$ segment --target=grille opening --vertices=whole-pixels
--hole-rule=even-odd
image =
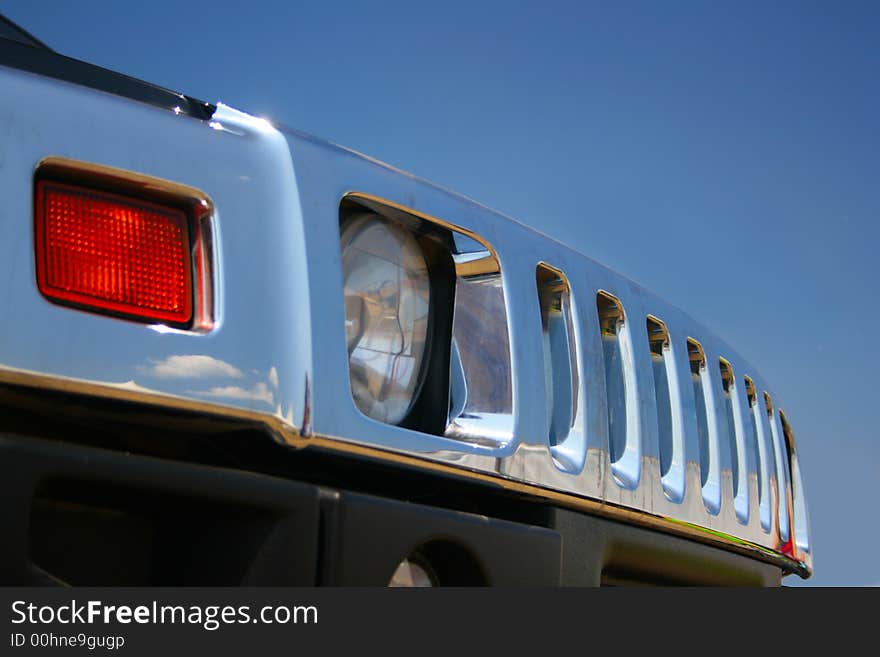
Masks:
[[[727,436],[726,446],[731,467],[734,496],[740,495],[739,467],[734,403],[735,387],[735,381],[732,367],[727,359],[719,358],[719,367],[721,375],[723,395],[723,408],[726,422]]]
[[[546,406],[548,414],[548,436],[554,457],[563,468],[570,471],[578,471],[582,468],[586,453],[579,395],[580,389],[577,336],[574,327],[571,295],[568,280],[562,272],[542,263],[537,266],[536,278],[542,323],[542,341],[544,360]]]
[[[625,316],[622,305],[616,298],[601,290],[597,295],[597,305],[603,350],[609,430],[609,442],[610,458],[612,463],[619,461],[624,455],[627,437],[627,405],[625,372],[621,339],[621,334],[625,324]]]
[[[249,568],[280,517],[277,512],[253,507],[125,487],[99,482],[61,479],[42,482],[31,502],[28,553],[31,563],[51,580],[64,585],[84,586],[238,585],[244,583]]]
[[[744,379],[747,398],[750,408],[752,408],[756,405],[757,401],[756,389],[752,379],[748,376],[745,376]]]
[[[700,343],[691,338],[687,338],[687,346],[694,397],[696,421],[698,434],[698,445],[700,461],[701,485],[705,486],[709,478],[710,470],[710,444],[705,389],[708,376],[706,368],[706,359],[704,351]]]
[[[791,456],[795,451],[795,443],[793,431],[783,410],[778,410],[786,451],[789,456],[789,465],[792,470],[793,460]]]
[[[779,435],[778,427],[774,417],[774,409],[771,396],[765,390],[763,394],[765,407],[770,427],[770,441],[772,446],[770,451],[773,455],[775,464],[779,530],[781,541],[788,541],[790,537],[789,496],[790,469],[787,450],[783,445],[784,437]]]
[[[756,457],[757,469],[758,499],[762,501],[764,493],[764,474],[765,465],[762,456],[759,443],[759,429],[757,425],[759,419],[756,415],[757,398],[756,389],[753,380],[748,376],[744,376],[744,382],[746,394],[749,407],[749,412],[750,422],[748,423],[750,443]]]
[[[475,253],[460,252],[452,253],[455,264],[454,306],[449,371],[449,401],[444,436],[467,442],[494,447],[508,443],[513,438],[513,382],[507,310],[504,291],[503,278],[498,261],[488,250]]]
[[[792,499],[793,521],[795,541],[799,550],[803,552],[810,552],[808,523],[809,524],[804,493],[803,483],[796,451],[796,445],[793,431],[783,410],[779,409],[779,416],[787,449],[790,471],[790,477],[792,484]]]
[[[646,321],[648,338],[652,363],[653,377],[657,413],[661,475],[666,476],[670,471],[674,457],[674,449],[672,407],[671,395],[675,385],[671,378],[670,338],[665,323],[653,316],[648,316]]]

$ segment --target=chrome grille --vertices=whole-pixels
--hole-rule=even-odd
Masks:
[[[759,373],[726,344],[689,317],[623,277],[541,235],[529,234],[528,258],[508,257],[504,245],[490,244],[499,261],[505,297],[512,358],[513,408],[501,418],[514,429],[499,442],[492,432],[500,419],[491,413],[470,412],[469,421],[476,431],[459,441],[444,440],[442,448],[428,448],[425,435],[394,447],[383,439],[372,445],[599,504],[585,506],[613,516],[620,509],[638,510],[669,529],[684,526],[739,548],[777,557],[790,569],[807,575],[812,565],[807,531],[793,527],[791,474],[794,470],[791,431],[784,435],[778,410]],[[567,344],[576,344],[577,373],[553,367],[551,350],[539,342],[547,323],[540,288],[525,287],[525,267],[562,262],[558,274],[565,279],[574,314]],[[552,425],[560,380],[551,380],[558,369],[573,398],[581,397],[583,439],[574,441],[563,459],[546,428]],[[463,226],[446,215],[442,219],[386,198],[356,192],[379,212],[388,207],[470,234],[488,245],[481,235],[499,233],[498,225],[521,227],[508,218],[483,210],[483,224]],[[343,440],[370,445],[357,430],[327,432]],[[801,493],[799,507],[802,519],[807,517]],[[790,539],[793,532],[804,539],[797,545]],[[456,341],[468,340],[467,334],[458,333]],[[467,392],[454,405],[467,402]],[[444,438],[460,437],[448,432]]]

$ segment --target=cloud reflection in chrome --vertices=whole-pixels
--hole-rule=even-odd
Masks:
[[[238,386],[216,386],[204,391],[194,390],[190,392],[211,397],[219,397],[233,399],[237,399],[261,401],[273,406],[274,400],[274,395],[268,388],[266,383],[260,382],[249,388]]]
[[[215,377],[228,378],[240,378],[244,376],[240,370],[232,365],[216,358],[205,355],[173,355],[161,360],[151,360],[149,366],[138,368],[151,377],[166,379],[203,378]]]

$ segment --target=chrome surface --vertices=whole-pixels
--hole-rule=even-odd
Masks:
[[[582,254],[496,212],[374,160],[220,105],[206,123],[95,91],[0,67],[0,297],[0,381],[261,420],[287,445],[354,452],[428,470],[438,470],[493,483],[574,508],[607,515],[742,551],[806,576],[813,568],[802,482],[794,444],[786,445],[776,392],[735,351],[680,310]],[[199,189],[213,205],[214,322],[208,331],[185,331],[118,320],[56,306],[42,298],[35,285],[32,225],[33,172],[50,155],[111,168]],[[339,202],[349,194],[453,229],[457,302],[453,330],[452,411],[446,435],[431,435],[378,422],[359,412],[350,394],[339,226]],[[555,442],[550,438],[555,404],[548,405],[543,323],[535,268],[545,262],[567,279],[578,374],[578,440]],[[649,315],[661,320],[669,334],[664,354],[670,407],[671,465],[661,476],[661,435],[654,362],[646,324]],[[698,421],[687,346],[688,337],[700,342],[707,366],[699,373],[699,391],[705,396],[708,474],[701,472]],[[600,290],[618,300],[624,317],[613,336],[602,333],[596,303]],[[609,407],[624,399],[623,417],[613,418],[623,446],[612,458]],[[621,369],[622,389],[608,384],[604,341],[616,340],[610,363]],[[726,389],[718,363],[723,357],[734,371],[734,384]],[[758,400],[750,405],[745,376],[753,380]],[[763,392],[772,394],[774,412],[767,415]]]

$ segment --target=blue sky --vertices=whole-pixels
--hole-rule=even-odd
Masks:
[[[178,2],[54,2],[0,0],[0,11],[61,52],[211,101],[219,100],[356,149],[451,188],[535,226],[650,287],[720,333],[759,368],[783,401],[797,438],[810,507],[816,562],[815,584],[880,584],[880,564],[875,555],[880,539],[880,439],[875,421],[878,325],[876,246],[880,231],[880,4],[868,2],[613,2],[452,2]]]

